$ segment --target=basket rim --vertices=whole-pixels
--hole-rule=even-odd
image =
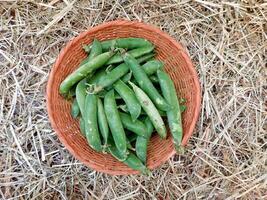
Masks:
[[[82,155],[73,150],[71,146],[69,146],[67,139],[64,138],[55,121],[53,115],[51,98],[52,87],[55,75],[55,72],[59,69],[58,67],[65,53],[69,51],[74,43],[78,42],[79,40],[92,32],[95,32],[107,27],[115,25],[117,26],[122,25],[136,25],[141,28],[148,29],[159,34],[162,37],[164,37],[168,40],[180,50],[181,56],[185,59],[188,69],[192,75],[195,88],[196,88],[196,107],[189,129],[188,134],[183,137],[182,144],[184,146],[186,146],[189,139],[192,135],[200,113],[201,106],[201,90],[199,81],[197,73],[189,56],[181,44],[174,39],[166,33],[161,30],[155,26],[138,21],[120,20],[122,19],[102,23],[94,27],[89,27],[86,31],[82,32],[77,36],[67,42],[66,46],[62,48],[49,74],[47,83],[46,88],[46,104],[49,120],[53,129],[56,133],[59,139],[73,156],[87,166],[94,170],[112,175],[118,175],[139,174],[139,172],[135,170],[129,170],[127,171],[104,169],[99,168],[94,162],[88,162],[88,160],[85,161]],[[161,161],[156,163],[158,164],[149,167],[150,169],[154,169],[167,161],[171,157],[176,153],[173,147],[173,151],[164,157],[159,160]]]

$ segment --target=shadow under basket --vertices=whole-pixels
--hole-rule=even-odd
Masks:
[[[145,38],[155,45],[156,58],[164,62],[165,71],[168,73],[174,82],[178,96],[186,99],[187,110],[182,114],[183,130],[183,137],[182,144],[186,145],[193,132],[200,110],[200,102],[201,100],[200,87],[197,74],[188,55],[179,43],[178,43],[167,34],[155,27],[139,22],[119,20],[106,23],[100,25],[92,28],[82,33],[70,41],[60,53],[50,73],[47,88],[47,106],[49,118],[53,128],[56,132],[60,140],[71,153],[76,158],[89,167],[97,171],[115,175],[130,174],[138,174],[138,171],[133,170],[121,162],[118,161],[109,154],[98,153],[89,147],[87,142],[80,132],[78,120],[73,119],[70,114],[71,105],[69,101],[65,100],[59,93],[59,86],[64,79],[77,68],[79,64],[87,55],[82,48],[82,44],[89,44],[96,38],[101,41],[115,38],[136,37]],[[155,133],[149,143],[147,159],[147,165],[149,169],[154,169],[162,164],[175,154],[171,133],[168,132],[167,140],[163,140]]]

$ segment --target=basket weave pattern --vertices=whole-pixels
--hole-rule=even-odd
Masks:
[[[70,114],[70,102],[61,97],[59,90],[60,83],[72,72],[77,68],[79,64],[86,56],[82,48],[82,44],[88,44],[92,42],[94,38],[101,40],[123,37],[140,37],[145,38],[152,42],[156,47],[156,51],[157,59],[164,61],[165,65],[165,69],[169,74],[174,82],[179,96],[186,99],[187,110],[182,114],[184,134],[182,143],[185,145],[192,134],[200,111],[200,89],[197,74],[188,56],[185,52],[182,46],[165,33],[158,29],[139,22],[123,21],[113,21],[91,28],[87,31],[82,33],[67,44],[67,46],[62,50],[55,63],[50,74],[47,86],[47,105],[48,113],[52,126],[56,132],[60,140],[73,155],[82,162],[89,167],[99,171],[114,175],[127,174],[136,174],[138,172],[131,169],[108,154],[97,153],[89,147],[86,140],[80,133],[78,120],[74,120]],[[152,137],[148,149],[148,167],[152,169],[157,167],[168,160],[168,159],[175,154],[171,136],[169,132],[166,140],[161,140],[157,134]]]

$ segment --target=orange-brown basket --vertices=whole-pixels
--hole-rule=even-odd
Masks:
[[[69,42],[59,55],[54,65],[50,74],[47,86],[47,105],[48,113],[52,126],[56,132],[60,140],[73,155],[87,166],[95,170],[106,173],[115,175],[128,174],[137,174],[138,171],[133,170],[124,164],[118,161],[108,154],[97,153],[89,147],[86,140],[80,133],[78,121],[73,119],[70,114],[70,102],[64,99],[59,93],[59,87],[61,82],[65,79],[67,75],[74,71],[82,60],[87,56],[82,48],[82,44],[88,44],[92,42],[94,38],[101,40],[124,37],[138,37],[145,38],[152,42],[156,47],[157,59],[164,61],[165,65],[165,69],[169,74],[174,82],[179,96],[185,98],[187,109],[182,115],[184,134],[182,144],[186,145],[193,132],[200,110],[200,102],[201,100],[200,87],[197,74],[189,57],[181,45],[164,32],[152,26],[139,22],[119,20],[102,24],[98,26],[91,28],[87,31],[82,33]],[[173,156],[175,152],[170,133],[169,132],[166,140],[161,140],[157,134],[152,137],[148,149],[148,159],[147,164],[150,169],[156,168]]]

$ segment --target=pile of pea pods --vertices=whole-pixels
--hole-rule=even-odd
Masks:
[[[84,50],[88,55],[73,73],[69,74],[61,84],[59,91],[66,99],[72,101],[71,114],[73,118],[79,119],[81,133],[87,140],[90,147],[98,152],[109,153],[114,157],[127,165],[133,169],[145,174],[149,173],[147,166],[147,151],[149,142],[153,132],[157,133],[163,139],[167,137],[167,132],[165,124],[167,124],[171,133],[176,151],[180,152],[184,151],[181,143],[183,135],[181,114],[185,109],[182,100],[178,98],[174,84],[170,77],[164,70],[164,62],[155,59],[154,44],[143,38],[119,38],[100,42],[96,38],[91,44],[83,46]]]

